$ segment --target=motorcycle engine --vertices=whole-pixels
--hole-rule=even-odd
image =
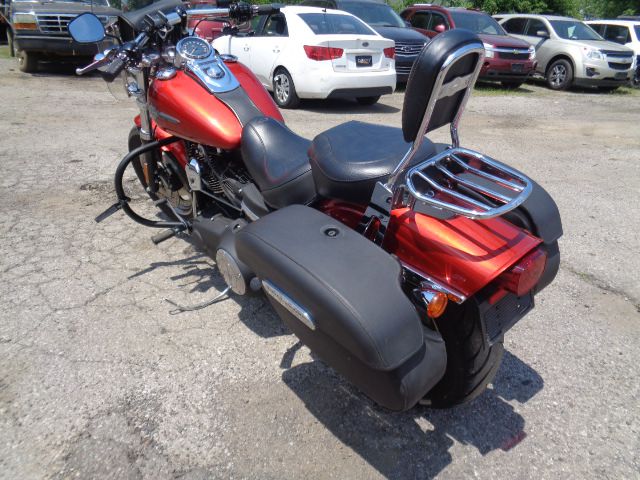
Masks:
[[[240,206],[241,202],[241,191],[244,186],[250,182],[249,176],[242,162],[235,158],[233,154],[219,149],[198,144],[187,143],[189,158],[195,158],[200,164],[202,168],[201,178],[210,191],[215,195],[223,195],[235,205]]]

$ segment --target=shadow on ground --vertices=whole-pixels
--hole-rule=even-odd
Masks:
[[[208,293],[211,298],[216,297],[226,288],[226,284],[213,260],[201,250],[197,243],[188,237],[182,238],[193,247],[194,254],[187,258],[174,261],[155,262],[127,278],[131,279],[146,275],[158,269],[169,267],[173,270],[180,268],[183,272],[169,277],[171,281],[176,283],[177,288],[186,289],[188,293]],[[269,304],[265,297],[260,293],[242,296],[230,292],[228,296],[220,301],[233,301],[241,307],[238,317],[240,321],[252,331],[263,338],[268,338],[290,334],[289,330],[280,320]],[[181,313],[167,304],[168,309],[174,314]]]
[[[400,111],[398,108],[381,103],[377,103],[373,105],[365,106],[358,103],[353,99],[328,99],[326,100],[303,100],[301,104],[300,108],[310,112],[322,114],[339,114],[362,115],[367,115],[379,113],[395,113]]]
[[[475,447],[482,456],[494,450],[509,451],[526,438],[525,421],[506,400],[515,400],[523,404],[543,388],[543,381],[537,372],[513,355],[506,352],[502,365],[491,389],[469,404],[446,410],[436,410],[418,407],[403,413],[393,413],[380,408],[318,360],[285,370],[282,379],[304,403],[307,409],[333,434],[386,478],[434,478],[450,464],[453,459],[449,450],[456,442]],[[282,366],[286,367],[297,346],[285,353]]]

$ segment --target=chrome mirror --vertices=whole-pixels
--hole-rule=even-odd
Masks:
[[[79,43],[95,43],[104,39],[105,35],[104,27],[101,21],[94,14],[86,12],[78,16],[69,23],[68,30],[74,40]]]

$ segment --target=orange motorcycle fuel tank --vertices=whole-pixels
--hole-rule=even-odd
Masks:
[[[174,77],[164,80],[158,78],[154,79],[149,88],[148,97],[150,114],[157,127],[167,133],[193,142],[229,150],[239,148],[243,125],[255,116],[262,115],[271,117],[284,123],[283,117],[269,94],[256,77],[242,64],[235,62],[225,62],[225,65],[238,82],[238,86],[230,91],[219,93],[211,93],[196,76],[189,72],[179,70]]]

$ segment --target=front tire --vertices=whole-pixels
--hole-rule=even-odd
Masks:
[[[376,95],[378,96],[357,97],[356,99],[359,104],[365,106],[369,106],[373,105],[378,102],[381,97],[380,95]]]
[[[573,81],[573,68],[570,62],[565,59],[559,59],[555,61],[548,67],[546,75],[546,82],[549,88],[553,90],[565,90],[569,88]]]
[[[445,374],[436,386],[427,394],[423,403],[434,408],[447,408],[470,401],[482,394],[495,376],[501,363],[504,352],[502,339],[490,346],[483,331],[481,318],[476,305],[470,300],[461,305],[450,305],[453,315],[447,315],[436,322],[438,329],[444,339],[447,353],[447,364]]]
[[[287,70],[283,68],[279,68],[274,72],[273,81],[273,86],[274,98],[277,105],[282,108],[291,109],[297,108],[301,102],[297,95],[294,83],[291,76]]]
[[[20,71],[24,73],[32,73],[37,71],[39,58],[37,54],[22,50],[17,52],[17,58]]]
[[[145,173],[144,164],[153,160],[151,156],[157,154],[155,150],[141,155],[131,162],[138,179],[150,198],[154,201],[165,198],[182,217],[189,219],[193,217],[191,193],[186,185],[186,179],[180,179],[183,187],[177,190],[168,190],[163,184],[171,182],[159,182],[160,186],[156,194],[147,190],[147,181],[145,177]],[[128,140],[129,152],[141,146],[142,144],[138,128],[134,127],[130,131]],[[176,220],[172,209],[165,204],[161,204],[158,208],[168,217],[172,220]]]

